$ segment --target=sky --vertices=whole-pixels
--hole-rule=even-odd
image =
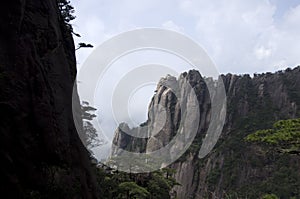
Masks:
[[[219,72],[224,74],[229,73],[241,74],[245,73],[252,74],[279,70],[300,65],[300,0],[162,0],[86,0],[82,1],[74,0],[70,2],[75,8],[76,19],[72,23],[75,32],[79,33],[81,37],[75,39],[75,44],[82,42],[90,43],[96,47],[108,39],[120,33],[138,28],[149,27],[164,28],[177,31],[186,35],[195,41],[203,48],[214,63]],[[155,87],[155,82],[152,86],[146,85],[141,89],[132,94],[128,104],[130,114],[135,124],[145,121],[148,103]],[[110,142],[116,125],[113,121],[112,116],[107,117],[107,104],[110,98],[96,104],[99,111],[98,115],[106,131],[112,131],[111,135],[102,135]],[[94,49],[81,49],[76,51],[78,70]],[[103,98],[111,88],[105,86],[117,81],[106,78],[101,85],[103,93],[99,92],[98,99]],[[145,61],[150,57],[139,55],[139,59]],[[185,65],[176,59],[172,63]],[[133,64],[139,64],[138,60]],[[155,57],[155,53],[150,56]]]
[[[165,1],[157,0],[84,0],[86,1],[73,0],[72,3],[76,10],[75,14],[77,18],[73,22],[74,30],[81,34],[82,38],[76,38],[76,42],[83,42],[92,43],[95,47],[111,37],[122,32],[142,27],[158,27],[171,29],[184,33],[196,41],[203,47],[214,62],[221,73],[250,73],[272,71],[288,67],[294,67],[300,63],[300,0],[163,0]],[[77,57],[80,66],[91,51],[86,49],[78,51]]]

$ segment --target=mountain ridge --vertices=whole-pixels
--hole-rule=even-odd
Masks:
[[[227,96],[227,111],[225,123],[221,136],[213,150],[203,159],[198,159],[198,153],[209,124],[210,104],[209,94],[207,88],[203,85],[204,81],[199,72],[191,71],[182,74],[179,79],[183,77],[188,79],[193,87],[196,91],[202,116],[199,122],[199,128],[195,140],[183,156],[169,166],[177,171],[174,176],[181,185],[174,188],[179,198],[209,198],[213,197],[222,198],[237,194],[242,197],[257,198],[264,194],[264,191],[274,193],[283,198],[290,197],[289,194],[299,197],[296,186],[300,178],[299,174],[294,175],[296,184],[287,183],[286,188],[282,187],[274,180],[277,174],[282,175],[279,171],[282,168],[294,173],[300,173],[300,162],[299,157],[289,156],[283,156],[271,153],[259,154],[262,149],[259,146],[247,143],[243,140],[245,136],[259,129],[270,127],[276,120],[300,117],[300,113],[299,109],[300,101],[299,93],[300,87],[300,67],[272,73],[255,74],[252,78],[250,75],[235,75],[229,74],[220,76],[224,83]],[[160,145],[155,144],[151,139],[138,139],[131,137],[123,132],[121,128],[117,128],[114,141],[113,155],[118,155],[118,145],[127,151],[142,152],[146,152],[148,148],[157,149],[171,140],[173,135],[177,133],[175,128],[178,123],[178,116],[176,121],[172,123],[167,123],[159,139],[164,144]],[[149,111],[154,104],[155,99],[163,99],[161,105],[164,104],[168,114],[171,118],[172,114],[178,112],[174,98],[170,97],[163,97],[163,93],[167,90],[158,85],[157,91],[152,100],[149,106]],[[155,125],[149,118],[143,125]],[[291,167],[286,163],[290,161],[294,162],[295,165]],[[270,162],[269,156],[276,158]],[[262,162],[261,168],[258,167],[259,161]],[[282,160],[286,158],[286,162]],[[247,188],[246,184],[250,184]]]

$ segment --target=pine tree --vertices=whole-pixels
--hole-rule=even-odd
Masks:
[[[75,19],[76,17],[74,15],[74,8],[70,3],[70,1],[64,0],[58,0],[58,4],[61,14],[62,18],[63,18],[65,23],[70,23],[70,21]]]
[[[71,33],[78,37],[80,37],[80,35],[79,34],[74,32],[72,25],[69,23],[76,18],[74,15],[75,9],[74,11],[74,7],[70,4],[70,1],[64,0],[57,0],[57,1],[61,16],[64,22]]]
[[[81,105],[81,109],[83,122],[83,129],[84,135],[82,135],[82,138],[81,138],[84,144],[89,150],[102,144],[103,144],[103,140],[101,140],[98,138],[97,131],[91,122],[96,116],[94,113],[97,109],[93,107],[89,106],[89,103],[84,101],[83,102]]]

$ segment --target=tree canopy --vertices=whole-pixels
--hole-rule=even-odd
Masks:
[[[295,154],[300,155],[300,118],[295,119],[281,120],[279,121],[274,123],[272,128],[271,129],[259,130],[254,133],[251,134],[246,137],[246,140],[251,142],[264,143],[269,145],[273,148],[280,152],[284,153]]]
[[[105,166],[100,163],[97,168],[97,182],[101,188],[101,192],[102,198],[106,199],[114,198],[119,199],[136,198],[141,199],[145,198],[150,199],[166,199],[173,198],[176,194],[171,191],[174,186],[179,185],[176,181],[173,176],[175,170],[170,168],[166,168],[149,173],[136,174],[123,172]]]
[[[123,182],[118,185],[119,193],[119,197],[122,198],[128,199],[131,198],[141,199],[145,199],[150,195],[148,191],[144,188],[138,185],[134,182],[130,181],[132,182]]]

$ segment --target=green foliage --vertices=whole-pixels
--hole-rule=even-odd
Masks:
[[[119,194],[118,197],[121,198],[130,199],[128,198],[137,199],[145,199],[149,196],[149,192],[144,188],[138,185],[134,182],[130,181],[132,182],[123,182],[118,185]]]
[[[278,151],[285,153],[292,153],[300,155],[300,118],[297,119],[281,120],[275,123],[274,124],[272,129],[260,130],[256,131],[255,133],[251,134],[246,137],[246,140],[252,142],[259,142],[268,144]]]
[[[274,194],[267,194],[263,196],[262,199],[280,199]]]
[[[151,174],[151,178],[149,181],[148,185],[148,189],[151,194],[152,198],[159,199],[165,199],[170,198],[170,194],[169,196],[171,190],[175,185],[179,185],[174,178],[170,177],[171,173],[174,173],[174,170],[172,170],[168,168],[169,169],[166,169],[154,172]]]
[[[217,184],[217,183],[220,178],[221,174],[221,170],[218,168],[216,168],[212,170],[209,174],[206,179],[206,183],[207,182],[209,186],[213,186]]]
[[[117,170],[113,170],[103,165],[97,168],[97,177],[98,185],[100,188],[100,194],[101,198],[108,199],[122,198],[153,199],[166,199],[171,198],[170,193],[171,189],[176,185],[179,185],[172,176],[175,172],[175,170],[169,168],[165,168],[151,173],[140,174],[136,174],[121,172]]]

